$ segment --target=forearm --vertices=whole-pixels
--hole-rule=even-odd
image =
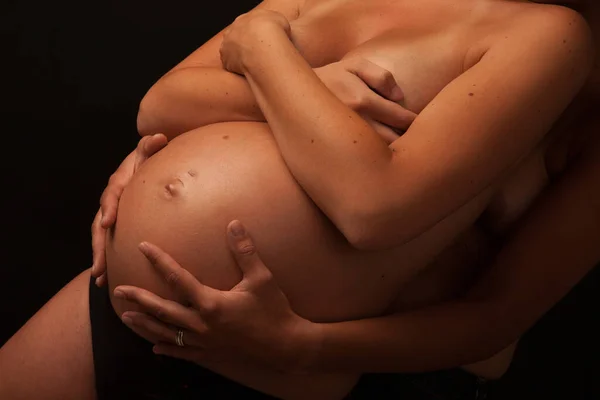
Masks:
[[[379,198],[378,192],[383,188],[393,153],[372,128],[357,114],[335,97],[321,82],[312,69],[296,50],[283,31],[277,35],[266,35],[269,45],[255,46],[245,60],[245,76],[274,135],[285,161],[300,185],[351,242],[357,242],[362,234],[363,223],[371,219],[371,207],[378,207],[374,199]]]
[[[406,313],[364,320],[317,325],[315,339],[321,345],[310,370],[329,371],[361,371],[410,372],[456,367],[484,359],[496,353],[519,337],[568,292],[600,259],[600,191],[597,184],[600,173],[600,150],[583,159],[563,176],[560,182],[549,189],[535,205],[484,275],[462,299]]]
[[[221,69],[209,67],[192,67],[173,71],[162,78],[150,89],[141,102],[137,121],[139,134],[144,135],[158,133],[164,133],[170,139],[180,134],[195,128],[218,122],[235,121],[260,121],[264,120],[260,109],[257,105],[253,94],[244,78]]]
[[[461,366],[479,361],[493,355],[511,342],[508,338],[494,341],[494,336],[489,341],[486,335],[494,335],[494,319],[486,313],[485,306],[466,302],[453,302],[412,312],[362,320],[318,325],[320,343],[318,355],[307,368],[308,371],[317,371],[358,372],[362,373],[377,372],[398,373],[427,371]]]

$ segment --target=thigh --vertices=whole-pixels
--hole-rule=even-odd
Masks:
[[[0,399],[81,400],[95,399],[94,376],[91,331],[88,302],[90,273],[87,269],[64,287],[27,322],[0,350]]]

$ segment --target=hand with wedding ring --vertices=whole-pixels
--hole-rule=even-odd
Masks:
[[[139,335],[154,343],[154,352],[194,362],[235,360],[243,357],[279,370],[300,371],[315,355],[320,342],[318,325],[299,316],[291,308],[287,298],[278,286],[270,271],[260,259],[253,242],[240,221],[233,221],[228,225],[227,234],[230,248],[243,274],[242,280],[229,291],[217,290],[204,285],[166,253],[156,246],[146,242],[140,244],[139,248],[175,292],[186,298],[191,306],[185,306],[177,302],[164,299],[146,290],[131,286],[117,286],[114,291],[115,296],[136,303],[144,312],[126,311],[122,316],[123,322]]]

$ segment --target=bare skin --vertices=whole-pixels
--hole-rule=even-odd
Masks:
[[[0,368],[3,372],[0,379],[0,397],[4,399],[19,400],[41,399],[48,400],[60,400],[71,399],[92,400],[96,398],[94,383],[94,372],[88,298],[90,271],[86,270],[70,282],[36,313],[0,350]]]
[[[297,312],[308,319],[322,321],[363,318],[383,312],[398,294],[398,290],[471,226],[486,211],[489,220],[506,229],[525,210],[547,182],[544,157],[546,141],[515,133],[515,140],[505,152],[525,150],[527,155],[518,167],[507,165],[519,183],[503,175],[481,185],[488,186],[455,212],[445,215],[442,221],[401,246],[376,252],[362,253],[354,251],[315,210],[311,202],[298,191],[277,155],[277,148],[262,124],[243,122],[234,124],[220,124],[194,130],[173,140],[170,146],[150,160],[134,178],[122,197],[115,234],[107,252],[111,289],[123,283],[142,287],[167,298],[176,298],[157,274],[139,272],[147,262],[137,250],[137,243],[144,240],[159,244],[199,279],[211,287],[230,288],[241,278],[222,238],[213,236],[216,229],[235,217],[244,220],[252,232],[275,278]],[[359,55],[390,70],[398,81],[406,83],[405,106],[412,111],[421,112],[448,83],[477,63],[485,52],[511,58],[518,43],[507,38],[530,34],[529,24],[541,16],[562,19],[565,25],[576,23],[578,17],[564,9],[542,9],[510,3],[487,4],[465,2],[459,6],[431,14],[400,1],[383,13],[390,16],[389,25],[369,8],[358,11],[352,1],[328,9],[329,2],[305,5],[292,25],[294,44],[312,67],[335,61],[355,47],[348,57]],[[565,103],[547,102],[545,97],[534,120],[530,112],[521,110],[503,118],[518,120],[531,132],[541,131]],[[274,382],[278,377],[252,380],[242,371],[222,367],[218,371],[249,386],[283,397],[295,392],[293,385],[286,384],[284,394],[274,385],[263,386],[263,381]],[[344,12],[365,17],[364,26],[372,26],[375,32],[370,32],[358,21],[363,37],[339,37],[324,29],[340,25]],[[312,32],[332,39],[336,49],[310,47]],[[492,377],[500,376],[510,361],[510,349],[500,360],[500,366],[479,373]],[[382,34],[401,16],[414,16],[403,30]],[[270,107],[267,98],[260,106],[274,115],[295,115],[282,105]],[[555,87],[558,96],[573,96],[579,84]],[[472,89],[484,103],[497,88]],[[495,64],[486,63],[478,67],[475,77],[494,72]],[[112,298],[117,313],[134,308],[132,304]],[[275,123],[283,127],[301,126],[302,120],[282,120]],[[236,161],[228,161],[226,170],[218,162],[225,154]],[[509,106],[499,99],[490,114]],[[328,213],[335,225],[352,241],[336,218]],[[399,152],[402,148],[403,138],[392,144]],[[483,118],[477,123],[486,124],[483,112],[469,118]],[[270,204],[269,211],[257,212],[263,204]],[[434,52],[449,44],[453,51]],[[434,62],[424,55],[433,53],[438,57]],[[533,80],[533,76],[517,78],[519,82]],[[585,56],[572,65],[587,64]],[[181,241],[181,237],[194,238],[192,243]],[[502,201],[501,211],[491,206]],[[579,52],[577,45],[564,51]],[[327,193],[318,198],[325,204]],[[183,236],[175,238],[170,232],[177,232]],[[270,86],[282,88],[285,82]],[[324,99],[320,108],[329,107]],[[289,216],[282,226],[282,215]],[[287,226],[294,227],[292,237]],[[255,154],[262,157],[251,162]],[[339,193],[349,190],[340,186]],[[275,131],[278,146],[282,147]]]
[[[2,357],[1,358],[3,363],[5,360],[11,360],[11,357],[17,357],[22,351],[19,345],[21,339],[13,339],[10,343],[14,343],[4,347],[2,350]],[[415,109],[416,111],[418,108],[418,106],[420,100],[424,105],[427,99],[422,99],[424,98],[419,99],[419,93],[414,89],[419,87],[416,83],[413,87],[412,91],[415,95],[410,95],[411,89],[410,85],[407,85],[408,92],[407,101],[408,102],[414,101]],[[45,360],[55,360],[58,361],[52,365],[63,365],[60,363],[61,359],[55,358],[58,356],[55,351],[49,348],[41,350],[40,354],[46,355]],[[89,392],[89,387],[91,386],[91,382],[88,381],[89,385],[85,388],[80,391],[77,396],[69,397],[71,396],[63,396],[59,398],[91,398]],[[34,333],[32,329],[29,333],[24,327],[23,330],[18,333],[15,337],[30,337],[31,340],[34,341],[38,339],[35,335],[39,334],[37,330]],[[64,340],[65,341],[70,340],[74,338],[69,339],[69,335],[60,336],[60,342],[58,336],[56,341],[53,348],[67,348],[69,343],[65,343],[65,347],[61,347]],[[48,376],[43,379],[40,379],[38,383],[42,389],[45,381],[48,385],[53,376]],[[324,57],[325,52],[323,49],[319,50],[317,49],[314,54],[313,54],[316,60],[319,57]],[[424,67],[424,65],[415,65],[412,67],[413,71],[414,71]],[[39,313],[45,314],[49,314],[54,311],[46,309],[45,311],[43,310]],[[437,70],[437,75],[443,75],[449,72],[448,71],[438,71]],[[80,289],[87,291],[87,283],[84,287],[81,283],[78,283],[82,285]],[[54,306],[51,308],[55,308],[56,312],[64,312],[59,310],[59,306]],[[431,82],[420,81],[422,82],[416,82],[424,85]],[[333,26],[330,24],[331,20],[330,19],[326,26]],[[18,388],[18,385],[15,385],[12,390],[18,390],[14,388]],[[463,229],[460,229],[458,226],[455,230],[460,231]],[[434,94],[433,91],[430,94],[431,97]],[[23,382],[16,382],[19,383],[23,386]],[[6,393],[12,393],[14,392],[7,391]],[[81,352],[81,354],[87,354],[85,352]],[[388,13],[384,13],[385,15],[389,15]],[[427,93],[427,89],[423,90]],[[164,188],[164,184],[160,186]],[[156,291],[160,293],[160,289]],[[56,368],[56,370],[60,370],[60,368]],[[85,382],[84,378],[81,382]],[[49,306],[54,303],[49,303]],[[89,360],[91,364],[91,357]],[[474,214],[478,214],[475,211]],[[144,279],[142,276],[140,279]],[[62,326],[68,326],[67,324]],[[89,342],[88,345],[92,345]],[[86,370],[83,367],[82,370]],[[66,373],[63,370],[62,373]],[[10,391],[12,389],[6,389]],[[380,22],[378,20],[378,25]],[[398,72],[400,74],[403,72]],[[223,136],[218,136],[221,138]],[[131,283],[136,283],[135,281]],[[390,296],[392,295],[390,291]],[[88,355],[92,353],[87,353]],[[325,26],[325,23],[322,25]],[[310,55],[307,57],[310,58]],[[436,71],[432,71],[435,73]],[[432,82],[434,81],[436,80],[432,80]],[[46,382],[47,378],[48,382]],[[75,281],[78,282],[80,281]],[[162,289],[165,290],[167,289]],[[72,319],[71,322],[72,324]],[[67,375],[69,374],[64,374]]]

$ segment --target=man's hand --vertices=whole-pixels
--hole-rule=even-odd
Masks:
[[[106,269],[105,251],[106,243],[106,231],[114,224],[116,220],[118,204],[121,194],[133,175],[143,162],[167,145],[167,138],[162,133],[144,137],[139,142],[135,150],[129,154],[112,176],[100,199],[100,207],[91,226],[93,255],[92,276],[96,277],[96,284],[101,287],[106,281],[106,277],[105,273]]]
[[[176,302],[164,299],[143,289],[130,286],[118,286],[114,292],[115,296],[138,304],[144,312],[126,311],[122,316],[122,321],[138,334],[157,345],[154,349],[157,353],[188,360],[193,362],[237,360],[246,358],[275,369],[290,372],[303,371],[316,355],[319,345],[319,326],[297,315],[291,308],[288,300],[275,281],[270,271],[258,256],[254,243],[239,221],[233,221],[227,229],[230,248],[243,274],[243,279],[229,291],[221,291],[205,286],[161,249],[148,243],[142,243],[139,248],[175,292],[190,302],[190,306],[186,307]],[[179,328],[183,331],[183,347],[177,346]]]
[[[313,70],[334,95],[347,106],[358,113],[371,124],[378,133],[389,143],[398,138],[398,131],[402,132],[408,129],[417,115],[398,104],[404,97],[403,92],[389,71],[363,58],[357,57],[351,57]]]

